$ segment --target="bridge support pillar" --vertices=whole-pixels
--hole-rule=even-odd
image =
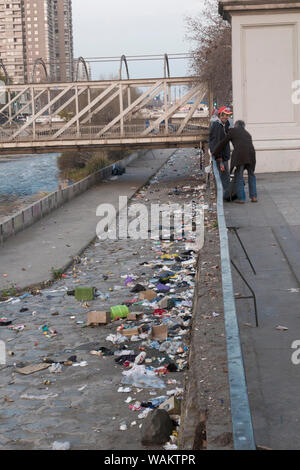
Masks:
[[[257,172],[300,171],[300,3],[290,0],[219,0],[219,10],[222,16],[232,23],[233,97],[234,119],[244,119],[253,138],[257,153]]]

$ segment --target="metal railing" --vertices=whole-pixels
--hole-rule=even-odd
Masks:
[[[16,142],[43,141],[51,141],[53,137],[62,126],[57,124],[49,125],[37,125],[34,132],[31,128],[26,129],[12,140]],[[99,139],[98,134],[104,129],[106,125],[81,126],[78,130],[75,125],[67,129],[60,135],[59,140],[65,140],[84,139],[95,140]],[[104,134],[104,138],[141,137],[142,133],[148,128],[143,124],[128,124],[121,130],[120,125],[116,125]],[[147,137],[158,137],[160,136],[171,137],[175,136],[181,124],[169,124],[167,132],[164,125],[161,125],[158,129],[154,129]],[[185,126],[180,135],[193,135],[203,129],[209,128],[203,122],[203,125],[195,124],[196,125],[190,124]],[[16,130],[14,126],[12,129],[0,129],[0,142],[7,142],[11,136],[15,133]]]
[[[1,107],[2,123],[0,130],[0,142],[2,151],[8,148],[18,151],[23,143],[28,147],[28,142],[32,143],[32,148],[40,146],[42,140],[48,148],[57,146],[60,141],[74,141],[73,143],[67,142],[69,146],[76,146],[80,140],[93,140],[92,144],[100,143],[105,146],[105,139],[118,139],[120,144],[123,139],[130,138],[140,142],[154,140],[167,143],[168,139],[180,144],[184,139],[195,142],[200,134],[207,134],[211,109],[210,84],[206,82],[200,82],[197,77],[167,77],[158,79],[120,80],[88,82],[34,84],[26,85],[16,85],[10,84],[6,86],[5,101]],[[94,125],[96,121],[104,125]]]
[[[234,446],[235,450],[256,450],[249,402],[240,337],[234,296],[230,257],[229,252],[227,229],[224,212],[223,201],[223,188],[216,162],[212,159],[213,165],[213,169],[217,187],[217,200],[218,222],[220,238],[220,244],[222,271],[222,281],[225,323],[229,380]]]

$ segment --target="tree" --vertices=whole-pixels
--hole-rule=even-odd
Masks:
[[[66,122],[70,121],[74,116],[75,113],[73,112],[68,112],[68,111],[64,109],[65,110],[63,110],[59,113],[59,117],[65,121]]]
[[[214,96],[218,106],[223,105],[231,105],[232,101],[232,59],[231,36],[231,28],[230,24],[223,20],[218,11],[218,0],[204,0],[203,11],[195,17],[189,17],[186,19],[187,31],[187,38],[194,42],[195,46],[192,50],[191,71],[198,76],[201,81],[211,80],[213,88]]]

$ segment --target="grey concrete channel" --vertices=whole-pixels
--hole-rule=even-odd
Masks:
[[[163,395],[166,399],[175,395],[180,401],[184,390],[188,351],[188,345],[185,340],[192,314],[196,257],[192,254],[185,254],[187,247],[185,241],[123,240],[94,240],[95,220],[94,210],[100,202],[96,191],[91,190],[90,195],[82,195],[92,203],[89,223],[82,226],[87,246],[75,264],[66,269],[64,278],[39,291],[30,291],[20,297],[11,297],[9,301],[0,303],[0,317],[6,317],[14,328],[0,326],[0,339],[5,342],[7,351],[7,364],[0,367],[0,448],[10,450],[51,449],[54,441],[69,442],[72,449],[123,450],[146,450],[140,442],[146,407],[139,406]],[[143,168],[136,168],[132,175],[128,174],[125,187],[130,187],[131,204],[143,202],[149,209],[150,203],[204,201],[202,191],[199,187],[199,162],[197,150],[178,150],[171,158],[165,154],[157,159],[149,172],[150,184],[144,188],[141,178]],[[86,327],[87,311],[106,310],[125,301],[129,302],[132,311],[145,311],[143,320],[130,325],[144,324],[144,335],[136,340],[115,344],[108,339],[109,335],[117,335],[117,328],[128,324],[121,320],[97,327]],[[42,276],[47,276],[52,263],[50,251],[38,245],[42,230],[37,224],[26,231],[36,230],[34,239],[24,232],[17,235],[15,240],[6,244],[8,253],[1,253],[7,264],[1,270],[9,271],[9,266],[15,262],[15,270],[9,272],[9,281],[14,282],[20,259],[32,259],[43,266]],[[135,387],[122,382],[126,368],[114,361],[118,356],[110,354],[123,349],[137,355],[145,348],[147,361],[144,365],[162,370],[156,377],[157,386],[143,387]],[[168,282],[170,289],[169,296],[176,299],[172,307],[163,313],[152,314],[159,304],[146,301],[131,303],[140,295],[131,292],[132,284],[124,285],[128,275],[133,277],[133,285],[139,283],[154,290],[157,280],[169,273],[176,276]],[[15,369],[42,362],[47,358],[55,363],[63,363],[73,356],[71,365],[62,365],[61,372],[53,373],[48,369],[24,376]],[[167,324],[169,341],[160,350],[147,336],[153,325]],[[66,292],[83,285],[97,288],[98,296],[92,301],[80,302]],[[77,238],[78,212],[69,226],[73,238]],[[51,214],[53,222],[64,218],[67,205],[60,214]],[[77,246],[85,246],[82,238],[78,237],[78,245],[72,249],[72,255],[79,251]],[[46,219],[43,224],[55,232],[57,228]],[[17,237],[29,237],[27,248],[21,247],[22,239]],[[57,255],[66,251],[64,239]],[[129,387],[128,393],[120,393],[120,386]],[[166,365],[173,364],[172,372],[166,373]],[[162,445],[152,445],[151,449],[162,449]],[[61,259],[55,266],[63,266],[65,260]],[[24,285],[29,281],[24,270]],[[137,410],[133,410],[128,406],[136,404]],[[90,354],[101,349],[103,354]],[[69,204],[80,203],[78,198]],[[176,435],[172,442],[176,449]],[[122,188],[121,176],[118,187]]]

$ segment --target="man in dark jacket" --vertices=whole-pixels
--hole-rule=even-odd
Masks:
[[[231,110],[223,105],[218,111],[218,118],[212,123],[210,131],[209,142],[209,147],[212,154],[216,161],[218,169],[219,170],[224,192],[224,199],[229,199],[229,194],[230,176],[228,162],[230,158],[230,147],[229,142],[225,145],[219,153],[218,158],[216,157],[215,150],[220,143],[226,136],[229,128],[229,124],[228,119],[231,114]]]
[[[245,123],[240,120],[235,123],[235,127],[229,130],[227,136],[216,146],[214,153],[217,158],[222,157],[224,150],[231,140],[234,148],[231,159],[231,172],[235,167],[235,180],[237,195],[237,200],[234,202],[245,203],[246,197],[244,188],[243,173],[246,168],[248,175],[249,195],[252,202],[257,202],[256,178],[254,173],[256,164],[256,155],[251,136],[245,129]],[[220,165],[222,171],[222,162]]]

